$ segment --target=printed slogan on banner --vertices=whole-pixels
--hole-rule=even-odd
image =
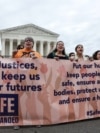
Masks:
[[[100,61],[90,61],[74,62],[62,60],[57,61],[52,59],[34,59],[36,60],[30,59],[1,59],[0,62],[0,119],[0,126],[24,125],[47,125],[67,122],[83,120],[93,118],[100,117]]]

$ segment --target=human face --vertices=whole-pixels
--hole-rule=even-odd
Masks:
[[[26,38],[25,40],[24,47],[30,49],[32,49],[33,45],[33,40],[30,38]]]
[[[74,59],[73,60],[75,59],[75,54],[71,54],[70,59]]]
[[[82,45],[78,45],[78,46],[76,50],[77,54],[83,54],[83,52],[84,50]]]
[[[58,42],[57,44],[57,48],[56,46],[58,52],[62,52],[64,49],[64,43],[62,42]]]
[[[98,52],[97,55],[97,60],[100,60],[100,52]]]

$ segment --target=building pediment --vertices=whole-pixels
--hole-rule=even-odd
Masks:
[[[40,27],[33,24],[26,24],[28,25],[24,25],[11,28],[2,30],[0,32],[7,33],[15,34],[13,33],[20,34],[27,34],[40,35],[47,35],[54,36],[58,37],[60,35],[58,34],[53,32],[46,29]]]

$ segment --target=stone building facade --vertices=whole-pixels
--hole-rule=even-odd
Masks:
[[[33,24],[28,24],[26,25],[18,26],[2,30],[0,30],[0,34],[1,48],[1,55],[6,56],[10,56],[12,55],[12,51],[16,49],[17,45],[21,44],[26,37],[31,37],[33,38],[35,43],[34,42],[34,47],[33,49],[37,51],[43,56],[47,56],[48,53],[55,47],[57,40],[57,39],[59,36],[59,34],[53,32],[46,29],[40,27]]]

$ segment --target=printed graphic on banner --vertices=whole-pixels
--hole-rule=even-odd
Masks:
[[[18,94],[0,94],[0,123],[16,123],[17,122],[18,124]]]

